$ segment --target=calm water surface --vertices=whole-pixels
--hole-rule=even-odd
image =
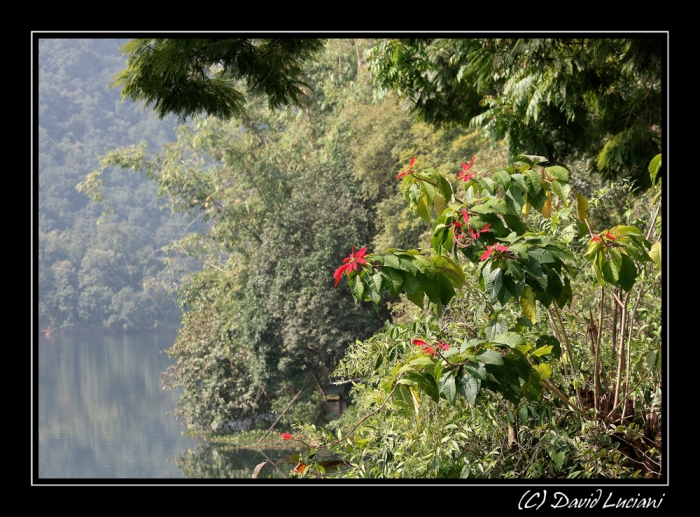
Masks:
[[[270,465],[293,451],[278,450],[231,450],[199,443],[181,433],[186,429],[170,412],[176,407],[180,394],[179,390],[162,389],[161,375],[173,361],[165,353],[175,340],[176,332],[144,333],[101,336],[70,336],[40,337],[38,345],[39,388],[38,399],[38,455],[38,478],[43,479],[65,479],[234,478],[251,479],[255,465],[268,460],[258,479],[286,477],[286,473]]]
[[[40,337],[38,351],[39,374],[38,413],[38,461],[40,478],[180,478],[185,477],[174,459],[197,445],[189,438],[181,434],[185,429],[175,417],[167,413],[175,408],[180,393],[174,390],[162,390],[161,373],[173,362],[164,351],[174,343],[175,332],[160,332],[105,336],[72,336]]]

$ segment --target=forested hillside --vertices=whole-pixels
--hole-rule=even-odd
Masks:
[[[75,188],[88,172],[98,166],[99,155],[114,147],[144,141],[155,146],[172,139],[177,121],[172,117],[161,120],[134,104],[120,102],[118,90],[106,88],[112,77],[125,63],[117,48],[127,40],[111,39],[40,39],[39,43],[38,172],[39,211],[39,326],[44,331],[90,329],[126,330],[178,325],[180,315],[176,295],[166,292],[179,278],[167,276],[161,246],[183,235],[187,228],[187,220],[160,209],[156,186],[139,173],[115,174],[109,188],[105,192],[105,204],[115,210],[105,223],[96,224],[104,208],[93,203]]]

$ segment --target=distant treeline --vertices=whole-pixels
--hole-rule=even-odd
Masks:
[[[130,172],[113,172],[103,206],[95,204],[75,188],[98,164],[99,156],[116,147],[144,141],[155,147],[174,139],[177,121],[170,117],[160,120],[137,104],[119,101],[119,90],[107,88],[112,76],[124,66],[124,59],[117,48],[128,40],[40,39],[39,44],[39,132],[38,191],[39,195],[38,242],[39,300],[38,324],[42,331],[90,329],[126,330],[176,326],[181,318],[176,295],[169,290],[179,279],[177,274],[166,274],[165,256],[160,249],[164,244],[182,236],[188,225],[186,218],[160,209],[156,185],[141,174]],[[114,210],[105,223],[95,224],[106,206]],[[182,271],[189,266],[180,260],[173,271]]]

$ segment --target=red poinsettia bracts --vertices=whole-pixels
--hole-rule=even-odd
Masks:
[[[334,274],[336,288],[344,272],[348,274],[351,271],[358,271],[358,265],[367,264],[367,260],[364,258],[367,251],[366,247],[359,250],[355,254],[354,245],[350,256],[344,259],[344,264],[339,267]]]
[[[462,180],[466,182],[470,180],[475,176],[476,172],[468,172],[470,171],[475,159],[475,155],[468,165],[462,162],[462,169],[458,176],[458,180]]]
[[[486,225],[479,231],[474,231],[474,230],[470,228],[469,230],[470,236],[474,239],[479,239],[482,233],[488,232],[491,225],[491,223],[490,223]]]
[[[398,174],[395,179],[398,179],[403,177],[407,175],[408,174],[413,174],[413,166],[416,160],[416,157],[414,156],[411,161],[409,167],[409,169]]]
[[[616,241],[617,237],[613,235],[610,231],[607,231],[603,234],[602,232],[599,234],[595,235],[594,234],[590,240],[591,242],[600,243],[601,241],[601,235],[602,235],[607,239],[609,240]]]
[[[493,246],[487,244],[487,250],[480,258],[481,261],[483,261],[490,257],[492,254],[496,254],[500,252],[508,252],[508,246],[497,244]]]
[[[473,241],[479,239],[481,235],[481,233],[488,232],[491,225],[491,223],[484,226],[481,230],[477,231],[469,227],[469,216],[467,210],[463,209],[461,210],[464,221],[463,223],[457,221],[453,223],[453,230],[456,244],[461,247],[465,248],[471,245]],[[464,228],[468,228],[469,238],[466,234]]]
[[[437,353],[437,349],[448,350],[450,347],[450,345],[440,340],[434,347],[430,345],[424,341],[419,339],[415,339],[411,342],[416,346],[421,348],[429,355],[434,355]]]

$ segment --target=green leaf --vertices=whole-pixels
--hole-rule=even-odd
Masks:
[[[479,214],[510,214],[514,215],[512,209],[505,200],[498,198],[489,198],[482,204],[471,207],[469,211]]]
[[[571,287],[571,283],[568,277],[564,277],[564,284],[561,290],[561,294],[556,300],[557,305],[562,309],[567,303],[571,305],[573,298],[573,292]]]
[[[619,278],[619,284],[622,289],[626,291],[630,290],[634,284],[637,277],[637,270],[633,261],[626,254],[622,254],[622,261],[620,269]]]
[[[547,353],[551,353],[555,358],[559,359],[561,356],[561,349],[560,344],[557,338],[553,336],[549,335],[543,335],[538,338],[536,345],[537,350],[545,348],[552,349]]]
[[[542,191],[542,184],[540,176],[538,173],[531,169],[529,169],[524,172],[525,182],[527,186],[527,191],[529,195],[538,196]],[[532,200],[528,196],[528,200],[532,203]]]
[[[415,275],[417,271],[416,267],[413,263],[412,259],[404,255],[399,257],[399,268],[404,271],[411,275]]]
[[[530,247],[528,250],[528,254],[532,257],[534,257],[538,263],[553,263],[557,262],[556,258],[549,250],[541,248],[535,247]]]
[[[383,260],[383,264],[386,266],[396,269],[404,269],[400,266],[399,259],[396,255],[388,253],[388,254],[384,255]]]
[[[529,229],[526,224],[522,222],[520,216],[513,215],[509,214],[503,214],[502,218],[503,217],[508,227],[518,235],[521,235],[529,231]],[[519,208],[522,209],[522,206]]]
[[[503,359],[499,352],[491,349],[486,349],[475,355],[477,360],[486,364],[499,365],[503,365]]]
[[[452,186],[448,180],[440,174],[436,174],[435,177],[438,183],[439,191],[442,198],[445,204],[451,202],[453,194]]]
[[[430,278],[434,277],[436,273],[435,267],[431,260],[427,258],[423,255],[415,255],[413,258],[413,263],[419,271],[425,275]]]
[[[522,192],[528,192],[528,185],[523,175],[519,173],[511,174],[511,179],[514,185]]]
[[[425,294],[422,289],[418,288],[417,290],[412,293],[405,292],[407,299],[413,303],[421,309],[423,309],[424,305],[424,300]]]
[[[481,381],[477,378],[471,376],[465,373],[459,381],[458,384],[458,391],[462,394],[473,408],[476,404],[476,399],[480,389]]]
[[[434,207],[436,215],[437,217],[441,216],[444,210],[446,205],[445,201],[441,195],[440,194],[436,194],[433,200]]]
[[[521,295],[520,300],[520,304],[523,315],[530,320],[533,324],[537,323],[536,313],[536,309],[535,294],[530,287],[526,286],[523,291],[523,295]]]
[[[492,340],[493,343],[498,344],[505,345],[513,349],[516,345],[525,345],[525,340],[522,335],[512,332],[507,332],[496,335]]]
[[[520,161],[520,160],[524,161],[530,165],[534,165],[548,161],[549,160],[545,157],[537,155],[531,155],[524,154],[516,156],[516,161]]]
[[[525,204],[522,194],[522,190],[521,190],[513,186],[507,190],[505,194],[505,198],[506,202],[509,206],[514,214],[518,214],[517,217],[522,213],[522,210]]]
[[[560,200],[565,201],[567,200],[570,192],[570,188],[569,185],[562,185],[556,180],[552,182],[552,190],[557,196]]]
[[[558,449],[555,445],[551,445],[547,448],[547,452],[558,468],[561,470],[566,460],[568,451],[565,449]]]
[[[649,169],[652,185],[656,185],[656,177],[659,170],[662,164],[662,155],[658,154],[651,160],[649,166],[648,171]]]
[[[437,273],[441,273],[450,279],[455,288],[459,289],[463,286],[465,277],[462,268],[453,260],[446,256],[435,256],[430,259],[434,266]]]
[[[543,189],[536,193],[529,193],[527,199],[530,204],[538,211],[542,212],[544,207],[548,200],[547,193],[548,192]]]
[[[433,366],[434,364],[434,360],[427,356],[423,356],[416,359],[414,359],[408,362],[407,365],[401,368],[406,368],[406,366]]]
[[[579,193],[576,194],[577,204],[577,214],[580,221],[583,222],[587,219],[588,202],[585,196]]]
[[[451,404],[454,404],[456,398],[457,392],[457,388],[454,376],[451,374],[443,376],[440,380],[439,393],[445,397]]]
[[[403,284],[403,278],[402,274],[399,270],[388,267],[384,267],[380,272],[383,278],[383,284],[387,289],[393,296],[398,297],[401,288]]]
[[[649,253],[649,254],[652,259],[654,266],[657,270],[661,270],[662,253],[661,252],[661,243],[660,241],[653,244]]]
[[[439,300],[441,304],[446,306],[455,295],[455,291],[453,287],[452,282],[446,275],[442,274],[437,274],[435,278],[440,290],[440,295]]]
[[[495,183],[491,178],[487,177],[482,177],[484,178],[479,178],[478,182],[482,187],[484,189],[491,195],[495,195],[496,191],[496,187]]]
[[[404,383],[414,383],[424,391],[436,404],[439,400],[439,393],[437,385],[433,376],[428,373],[421,373],[416,372],[408,374],[398,382],[407,381]]]
[[[569,171],[563,167],[559,166],[550,166],[546,167],[546,171],[552,176],[559,182],[564,183],[569,183]]]
[[[378,293],[382,293],[383,279],[380,271],[376,271],[371,277],[371,279],[373,283],[373,285],[369,284],[369,281],[367,284],[374,288],[372,289]]]
[[[547,285],[546,290],[547,294],[551,295],[554,299],[558,299],[561,295],[563,290],[563,286],[559,274],[551,268],[547,270]]]
[[[519,411],[519,416],[520,420],[524,425],[529,420],[529,416],[528,411],[526,406],[522,407],[521,407]]]
[[[421,196],[419,202],[415,205],[414,209],[416,214],[424,220],[425,222],[430,223],[431,219],[429,208],[429,204],[428,204],[426,196]]]
[[[351,288],[351,292],[356,302],[364,300],[364,296],[365,288],[363,280],[360,276],[356,276],[352,282],[350,286]]]
[[[498,169],[500,170],[495,171],[492,176],[496,183],[500,186],[505,190],[509,190],[511,183],[511,176],[507,171],[503,169]]]
[[[551,365],[546,363],[542,363],[534,367],[538,373],[539,379],[542,380],[549,379],[547,378],[551,377],[552,371]]]
[[[434,278],[430,278],[420,273],[417,276],[420,286],[423,291],[428,298],[430,302],[435,303],[439,303],[441,298],[441,292],[440,287],[438,283],[434,281]]]
[[[538,372],[534,367],[530,367],[529,377],[525,383],[521,387],[523,395],[530,401],[540,400],[542,393],[542,387],[540,384],[540,377]]]

